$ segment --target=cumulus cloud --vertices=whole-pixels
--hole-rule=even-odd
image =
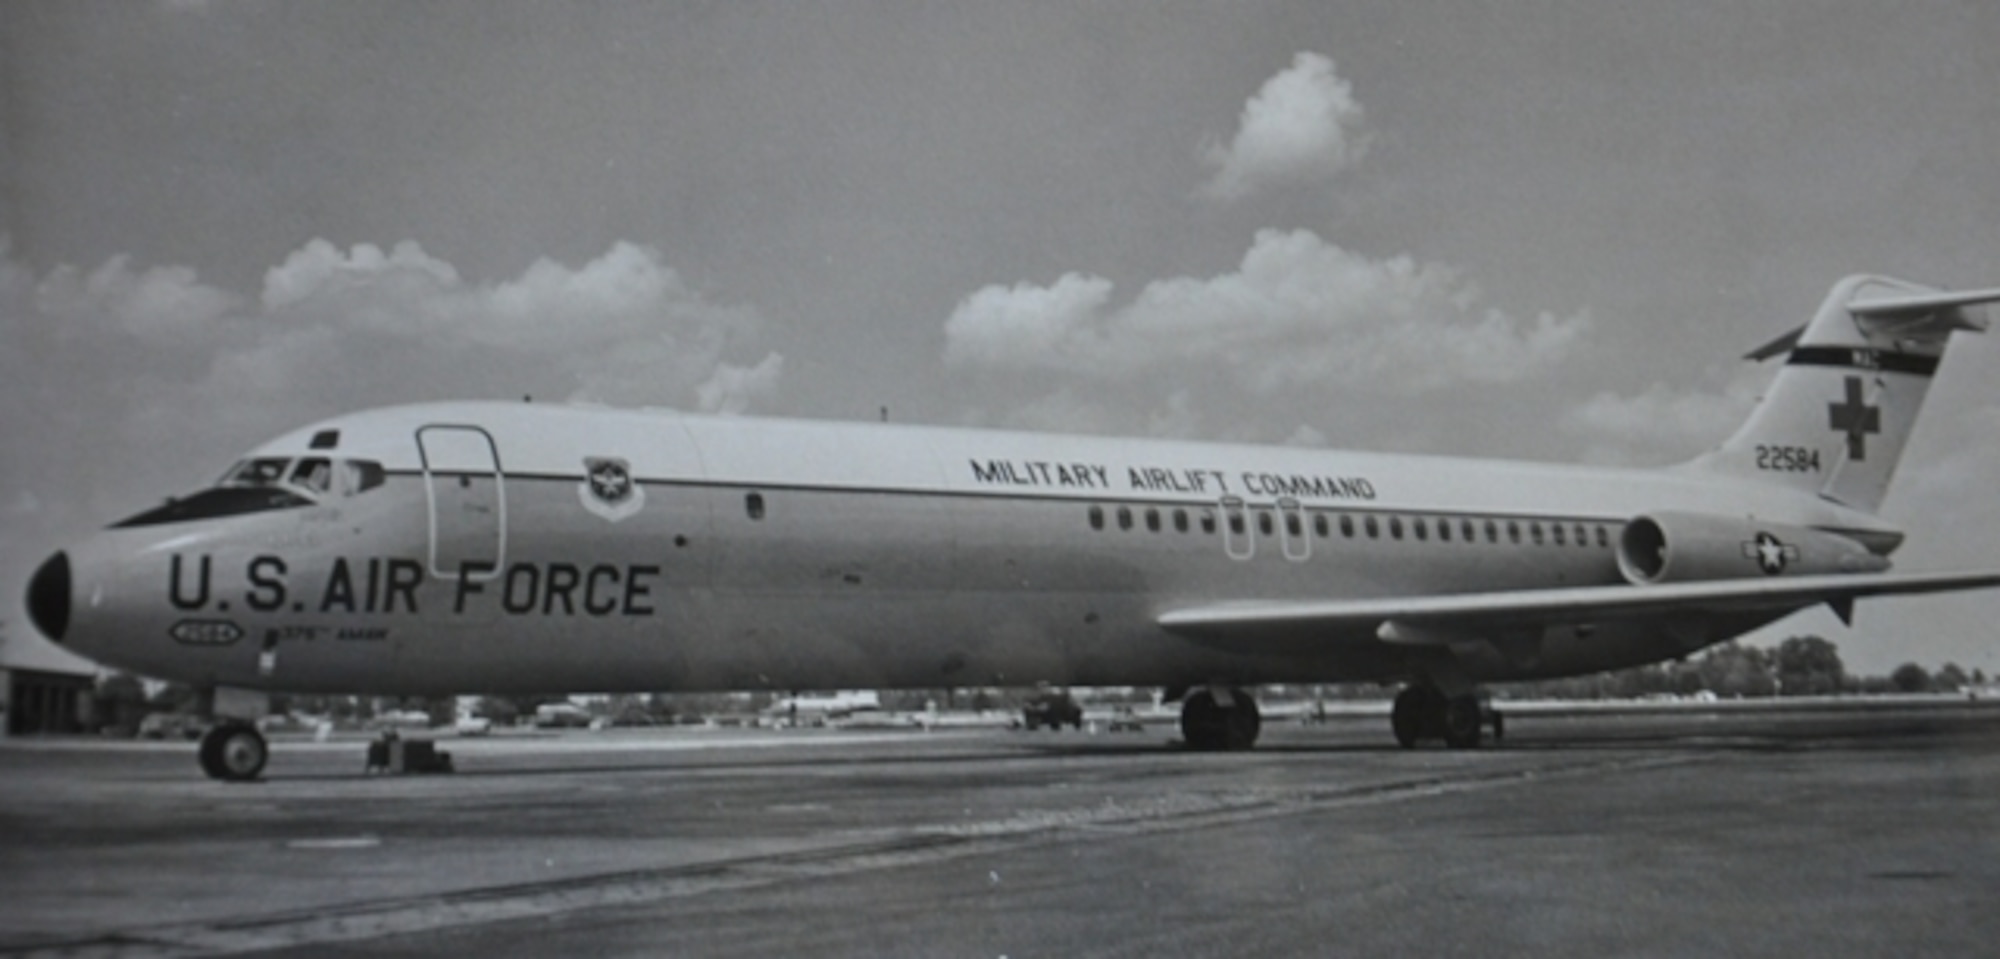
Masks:
[[[622,242],[580,267],[544,260],[503,281],[476,282],[414,243],[342,249],[315,239],[270,268],[260,290],[238,293],[213,287],[182,266],[140,267],[121,256],[89,270],[60,265],[40,275],[18,261],[0,237],[0,377],[7,400],[0,404],[0,485],[16,503],[57,504],[75,521],[97,523],[183,485],[213,478],[227,457],[276,433],[333,413],[375,405],[459,398],[566,400],[744,412],[776,396],[783,358],[759,346],[761,319],[747,307],[717,303],[689,286],[654,250]],[[14,543],[34,542],[32,528],[7,528]],[[113,448],[124,463],[114,470],[100,460]],[[21,509],[3,514],[28,523]]]
[[[182,267],[155,267],[141,271],[132,269],[129,258],[119,255],[88,274],[72,266],[59,266],[33,288],[33,310],[46,316],[70,323],[107,322],[127,333],[155,340],[172,338],[200,330],[237,310],[241,298],[201,283],[192,270]]]
[[[955,366],[982,365],[998,367],[1027,367],[1057,364],[1075,347],[1103,353],[1097,320],[1109,302],[1113,287],[1109,280],[1070,273],[1046,288],[1024,283],[1011,286],[990,286],[972,294],[956,308],[946,324],[946,362]]]
[[[745,367],[724,363],[719,365],[711,377],[696,389],[702,411],[732,415],[744,413],[754,405],[768,400],[776,395],[783,367],[783,357],[776,353],[769,353],[755,366]]]
[[[345,251],[315,240],[268,272],[259,302],[272,332],[259,340],[254,367],[312,375],[301,367],[324,363],[328,343],[313,333],[334,334],[344,345],[335,353],[372,351],[377,359],[393,358],[400,374],[427,382],[453,383],[473,395],[537,391],[575,400],[627,405],[690,405],[733,345],[753,334],[760,324],[752,310],[715,304],[691,289],[654,251],[623,242],[596,259],[574,268],[545,259],[530,265],[518,278],[491,284],[468,283],[449,265],[407,241],[387,252],[366,243]],[[484,371],[478,379],[457,378],[425,361]],[[544,371],[523,376],[523,365]]]
[[[1327,446],[1327,438],[1324,433],[1308,425],[1302,424],[1289,436],[1284,440],[1284,445],[1307,448],[1321,448]]]
[[[1049,371],[1090,378],[1126,379],[1194,363],[1227,376],[1242,390],[1263,395],[1328,381],[1381,392],[1412,394],[1468,382],[1508,382],[1532,376],[1565,357],[1589,327],[1588,316],[1561,318],[1546,313],[1527,321],[1478,305],[1479,292],[1449,269],[1400,257],[1375,261],[1330,244],[1311,231],[1260,231],[1236,271],[1208,278],[1181,277],[1151,282],[1129,302],[1115,305],[1111,281],[1069,273],[1047,288],[1026,284],[986,287],[963,300],[946,323],[946,362],[953,367],[1022,372]]]
[[[946,322],[946,365],[1003,392],[1009,408],[1023,412],[1055,390],[1065,391],[1060,407],[1091,423],[1105,419],[1075,410],[1089,396],[1123,408],[1142,403],[1158,411],[1129,426],[1162,436],[1213,435],[1233,428],[1209,424],[1202,415],[1219,405],[1266,408],[1294,401],[1324,409],[1349,396],[1409,397],[1472,384],[1505,384],[1533,377],[1570,356],[1591,327],[1587,314],[1522,319],[1482,304],[1478,289],[1447,268],[1402,257],[1375,260],[1341,248],[1308,231],[1260,231],[1236,270],[1212,277],[1181,277],[1153,281],[1121,303],[1110,280],[1071,273],[1048,285],[991,285],[963,299]]]
[[[1586,442],[1583,457],[1590,462],[1623,465],[1647,465],[1681,460],[1720,444],[1741,425],[1775,372],[1771,367],[1745,363],[1737,367],[1726,382],[1682,387],[1656,383],[1633,395],[1602,391],[1568,410],[1559,421],[1559,429]]]
[[[1234,200],[1275,184],[1323,181],[1358,161],[1368,144],[1364,113],[1348,82],[1336,74],[1334,61],[1318,53],[1300,52],[1290,67],[1271,77],[1243,107],[1234,137],[1226,144],[1212,143],[1202,152],[1205,163],[1216,170],[1200,192],[1215,199]]]

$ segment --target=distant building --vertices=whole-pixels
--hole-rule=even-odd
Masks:
[[[16,630],[12,622],[0,620],[0,696],[6,719],[0,735],[72,734],[86,732],[92,726],[96,664],[60,649],[29,630]]]

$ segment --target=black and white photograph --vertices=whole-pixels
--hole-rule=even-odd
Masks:
[[[907,956],[911,957],[1983,955],[2000,944],[2000,193],[2000,7],[1975,2],[920,0],[5,0],[0,28],[0,956]]]

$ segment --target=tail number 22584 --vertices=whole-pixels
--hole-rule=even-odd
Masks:
[[[1786,472],[1819,472],[1821,468],[1820,450],[1811,447],[1780,445],[1757,445],[1756,450],[1756,465],[1759,470]]]

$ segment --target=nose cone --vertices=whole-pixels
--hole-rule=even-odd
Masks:
[[[57,552],[41,565],[30,580],[26,600],[27,609],[31,620],[39,631],[51,641],[59,642],[63,639],[70,617],[72,580],[69,560],[65,552]]]

